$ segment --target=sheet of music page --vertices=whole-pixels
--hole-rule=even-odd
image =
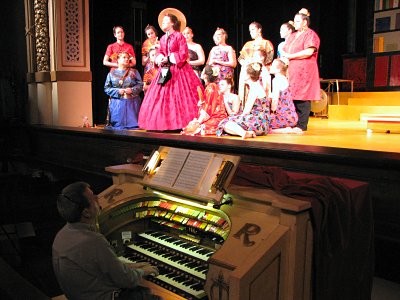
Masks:
[[[153,184],[185,191],[197,192],[213,157],[215,155],[212,153],[174,148],[170,148],[168,154],[161,164],[161,165],[152,179],[151,182]]]
[[[189,154],[189,150],[182,149],[176,148],[170,148],[167,157],[163,161],[157,172],[151,180],[152,184],[160,185],[162,186],[169,187],[173,186]]]
[[[205,173],[209,166],[210,162],[214,155],[213,153],[202,152],[198,151],[191,151],[174,185],[174,188],[193,192],[197,192],[199,188]]]

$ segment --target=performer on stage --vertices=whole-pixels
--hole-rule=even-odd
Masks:
[[[218,84],[219,85],[219,89],[223,96],[225,107],[226,113],[227,111],[228,116],[234,115],[239,113],[241,106],[240,100],[237,94],[232,93],[232,91],[233,81],[231,77],[228,76],[221,79],[220,80]]]
[[[183,31],[182,33],[183,35],[186,39],[189,51],[189,63],[196,74],[200,77],[201,72],[201,68],[205,61],[205,56],[204,51],[201,45],[193,41],[193,37],[194,35],[192,30],[190,27],[186,27]]]
[[[295,16],[294,21],[294,26],[297,31],[289,36],[283,48],[281,56],[290,60],[288,72],[289,83],[298,115],[299,118],[297,126],[306,132],[311,108],[311,101],[316,101],[320,100],[320,80],[317,62],[318,52],[320,44],[320,40],[318,36],[313,30],[309,28],[310,22],[310,15],[307,9],[302,8]]]
[[[142,47],[142,66],[144,66],[144,74],[153,66],[149,54],[150,50],[153,49],[157,50],[160,46],[157,34],[157,31],[154,26],[150,25],[147,25],[144,31],[147,37],[147,39],[143,42]]]
[[[156,45],[152,47],[151,47],[147,53],[148,59],[146,65],[144,74],[143,79],[144,86],[143,87],[143,91],[146,92],[154,78],[156,77],[158,70],[158,66],[155,62],[155,59],[158,52],[159,47]]]
[[[139,94],[142,90],[143,84],[139,72],[135,69],[129,67],[130,55],[126,52],[122,52],[118,54],[118,69],[112,69],[107,76],[104,88],[105,92],[110,98],[109,104],[110,128],[118,130],[127,129],[133,129],[138,128],[138,121],[137,121],[141,100]]]
[[[271,90],[271,76],[270,72],[268,68],[267,59],[267,54],[265,50],[266,49],[260,49],[255,51],[254,50],[253,58],[254,62],[259,62],[262,66],[262,68],[260,76],[260,82],[267,94],[269,94]]]
[[[147,91],[144,98],[139,115],[139,127],[148,130],[180,130],[186,126],[197,114],[197,105],[198,99],[197,86],[203,87],[200,81],[188,63],[188,47],[185,38],[180,32],[181,26],[185,27],[186,23],[185,16],[179,10],[172,8],[166,8],[160,13],[158,21],[162,29],[166,34],[160,39],[160,52],[156,59],[156,63],[160,66],[160,70]]]
[[[287,39],[290,35],[291,33],[295,32],[295,29],[293,25],[294,24],[293,21],[288,21],[290,22],[283,23],[280,28],[280,37],[285,40],[280,43],[279,44],[277,48],[277,57],[281,57],[281,53]]]
[[[213,39],[216,45],[211,50],[209,54],[208,59],[206,64],[219,69],[219,76],[218,80],[224,77],[229,76],[233,78],[234,72],[234,68],[236,67],[237,63],[235,51],[231,46],[226,43],[228,36],[226,31],[222,28],[217,28],[214,34]]]
[[[218,124],[227,117],[225,109],[224,100],[223,96],[220,92],[217,84],[215,83],[218,78],[218,68],[206,65],[202,74],[202,79],[205,81],[206,87],[204,94],[203,96],[200,89],[199,96],[200,99],[198,105],[199,107],[198,116],[191,121],[183,130],[180,134],[189,135],[215,135],[218,127]]]
[[[219,127],[217,132],[217,136],[221,136],[224,131],[233,135],[238,135],[242,137],[242,139],[251,138],[261,135],[267,134],[269,129],[269,103],[264,89],[261,85],[259,81],[261,70],[261,64],[257,63],[247,64],[246,70],[245,83],[249,85],[249,90],[248,99],[241,114],[230,116],[219,124]]]
[[[295,107],[292,100],[292,96],[289,89],[289,83],[287,79],[286,74],[288,67],[288,60],[283,58],[274,60],[269,71],[275,76],[272,82],[272,93],[268,96],[271,100],[270,111],[271,111],[270,128],[271,132],[276,133],[302,133],[302,129],[295,127],[298,120],[298,118]]]
[[[114,37],[116,38],[116,42],[112,44],[108,45],[105,55],[103,59],[103,65],[112,68],[118,68],[117,58],[118,54],[122,52],[127,52],[130,56],[129,67],[134,67],[136,64],[136,59],[134,50],[132,45],[124,41],[125,34],[122,26],[114,26],[113,31]]]
[[[247,64],[255,62],[254,57],[254,52],[257,50],[264,49],[266,53],[265,64],[269,66],[272,62],[274,54],[274,49],[273,45],[270,41],[263,38],[262,33],[262,27],[260,23],[256,22],[252,22],[249,26],[249,30],[252,40],[246,43],[245,44],[240,52],[240,57],[239,55],[238,61],[241,65],[241,69],[239,79],[239,86],[238,91],[239,97],[244,106],[246,99],[246,94],[244,80],[246,76]]]

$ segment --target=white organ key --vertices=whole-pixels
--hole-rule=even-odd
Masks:
[[[157,237],[146,233],[140,233],[139,236],[155,242],[166,246],[170,248],[184,253],[200,259],[204,261],[208,261],[210,257],[213,253],[213,251],[207,249],[207,253],[203,254],[199,253],[195,250],[191,250],[189,246],[189,248],[182,247],[173,243],[166,241],[162,238]],[[193,247],[197,247],[194,244]],[[202,248],[200,247],[198,246],[198,248]],[[205,249],[202,251],[206,251]]]
[[[128,246],[129,248],[139,252],[148,256],[156,259],[162,262],[177,268],[181,270],[194,275],[202,279],[206,279],[206,275],[202,272],[200,272],[194,269],[195,268],[190,268],[186,266],[164,257],[142,248],[139,246],[133,244]]]
[[[192,282],[191,284],[187,285],[181,282],[174,280],[174,278],[169,278],[167,273],[167,275],[159,274],[155,279],[147,278],[151,281],[161,281],[169,285],[187,293],[194,296],[196,298],[200,299],[206,296],[206,292],[202,289],[193,289],[192,286],[200,284],[201,283],[196,283]],[[133,261],[123,256],[119,256],[118,259],[123,262],[126,263],[132,263]],[[176,275],[178,274],[174,274],[172,275]]]
[[[189,294],[194,296],[199,299],[200,299],[206,296],[206,292],[203,289],[199,290],[192,289],[190,286],[187,286],[170,278],[169,278],[165,275],[158,275],[156,279],[164,282],[181,290]]]

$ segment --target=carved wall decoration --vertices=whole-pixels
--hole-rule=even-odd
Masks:
[[[47,0],[34,0],[34,8],[35,30],[35,37],[36,59],[36,71],[50,71],[49,62],[49,36],[48,15],[48,11]]]
[[[85,56],[84,34],[85,36],[84,27],[84,6],[82,0],[62,0],[61,10],[62,20],[61,19],[62,37],[62,66],[85,66]]]

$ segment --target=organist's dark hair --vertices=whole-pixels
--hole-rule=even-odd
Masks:
[[[57,199],[57,208],[60,215],[64,220],[70,223],[75,223],[80,221],[82,212],[84,209],[90,206],[90,202],[84,194],[85,189],[90,187],[89,183],[83,182],[75,182],[65,187],[60,194]]]

